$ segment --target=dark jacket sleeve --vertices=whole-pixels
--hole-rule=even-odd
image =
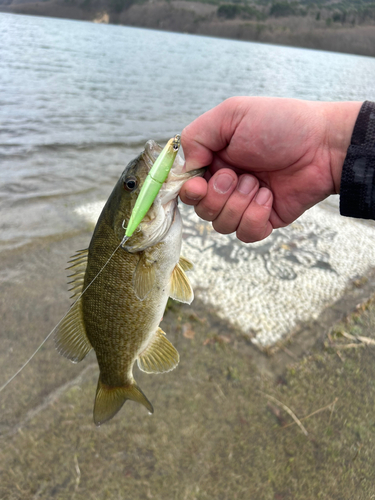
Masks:
[[[364,101],[355,124],[351,140],[344,163],[341,180],[340,193],[340,211],[341,215],[366,219],[375,219],[375,102]]]

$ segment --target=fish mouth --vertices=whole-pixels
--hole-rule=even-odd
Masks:
[[[198,169],[187,172],[185,168],[185,162],[181,155],[178,153],[167,178],[163,184],[152,205],[140,225],[139,230],[133,238],[132,236],[123,248],[130,252],[139,252],[157,243],[163,239],[176,219],[178,214],[177,203],[177,198],[182,185],[188,180],[192,178],[204,175],[206,168]],[[142,156],[143,160],[149,172],[162,150],[161,146],[151,139],[146,144]]]
[[[177,197],[182,186],[186,181],[195,177],[203,176],[207,168],[202,168],[193,170],[188,172],[182,172],[181,166],[177,164],[176,167],[174,164],[171,170],[166,181],[163,185],[159,193],[158,197],[162,205],[164,205],[173,199]]]
[[[195,177],[203,176],[207,169],[206,167],[190,171],[186,171],[186,165],[180,151],[176,157],[166,180],[162,186],[156,199],[155,202],[164,206],[177,197],[182,185],[188,180]],[[153,140],[149,140],[145,145],[143,156],[145,162],[150,170],[158,157],[162,150],[161,146]]]
[[[135,241],[132,236],[123,248],[130,252],[140,252],[160,242],[165,237],[174,221],[178,212],[177,207],[177,201],[175,196],[175,198],[162,205],[159,201],[156,205],[154,201],[154,203],[150,210],[152,213],[151,218],[148,214],[141,223],[141,231],[136,233],[137,237]]]
[[[177,180],[184,181],[194,177],[203,176],[208,167],[204,167],[190,171],[186,171],[186,164],[181,154],[182,148],[181,148],[175,159],[170,172],[166,181],[167,183],[173,180]],[[161,152],[163,148],[154,140],[150,140],[146,142],[144,151],[143,152],[143,158],[147,165],[150,170]]]
[[[158,157],[162,150],[162,147],[155,141],[151,139],[146,142],[144,150],[142,155],[145,162],[150,170]]]

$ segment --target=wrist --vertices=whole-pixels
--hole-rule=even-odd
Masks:
[[[341,103],[324,103],[324,107],[326,123],[326,142],[329,152],[330,164],[330,168],[334,189],[334,194],[339,194],[342,170],[357,118],[362,104],[362,102],[343,102]]]

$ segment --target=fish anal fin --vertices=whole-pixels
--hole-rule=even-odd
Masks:
[[[154,287],[156,274],[155,269],[155,265],[156,261],[152,258],[145,252],[143,252],[139,260],[133,275],[133,284],[135,293],[137,297],[141,301],[145,299],[148,294],[152,289]]]
[[[194,300],[194,294],[191,285],[185,273],[180,264],[177,264],[174,269],[172,273],[171,280],[171,287],[169,295],[172,299],[189,304]]]
[[[193,265],[192,262],[183,256],[180,256],[179,263],[179,264],[183,271],[185,271],[185,272],[193,269]]]
[[[58,352],[73,362],[77,363],[85,358],[87,354],[91,351],[92,347],[87,336],[83,316],[82,303],[80,298],[71,308],[68,313],[61,322],[54,336],[55,345]]]
[[[135,382],[124,386],[114,387],[104,384],[99,377],[94,408],[94,423],[99,426],[114,417],[128,399],[139,403],[145,406],[150,413],[154,412],[153,406]]]
[[[164,373],[172,370],[179,364],[179,355],[177,351],[170,341],[166,337],[164,332],[159,327],[147,348],[138,358],[137,363],[140,370],[149,373]]]

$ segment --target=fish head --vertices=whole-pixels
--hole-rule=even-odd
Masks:
[[[134,233],[121,247],[130,252],[138,252],[157,244],[165,237],[174,221],[178,194],[183,184],[190,178],[203,175],[206,169],[198,169],[186,173],[184,158],[178,153],[166,180],[162,186],[151,207]],[[129,163],[123,172],[115,188],[113,209],[113,228],[117,237],[122,240],[124,236],[124,228],[126,228],[139,193],[148,174],[163,148],[153,140],[149,140],[146,144],[143,152],[136,158]]]

